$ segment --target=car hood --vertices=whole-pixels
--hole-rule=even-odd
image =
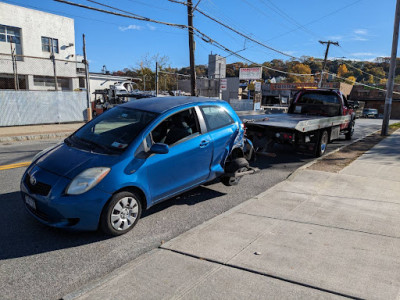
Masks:
[[[86,169],[94,167],[111,167],[115,162],[117,157],[112,155],[98,154],[68,146],[65,144],[61,144],[43,155],[35,162],[38,166],[57,175],[72,179]]]

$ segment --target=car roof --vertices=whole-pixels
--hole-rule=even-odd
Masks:
[[[163,113],[173,108],[184,106],[188,104],[201,105],[213,104],[217,104],[228,103],[222,100],[209,98],[189,96],[190,97],[174,97],[157,97],[140,99],[131,101],[120,106],[125,107],[132,108],[147,111],[158,113]]]

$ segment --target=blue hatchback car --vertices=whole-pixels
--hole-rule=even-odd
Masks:
[[[22,198],[28,211],[38,220],[50,226],[83,230],[95,230],[100,227],[106,234],[117,235],[124,234],[135,226],[139,219],[142,211],[160,202],[219,177],[225,185],[235,185],[244,173],[248,173],[248,163],[244,156],[245,141],[243,124],[231,107],[224,101],[193,97],[170,97],[138,100],[113,108],[86,124],[61,143],[38,154],[23,176],[21,183]]]

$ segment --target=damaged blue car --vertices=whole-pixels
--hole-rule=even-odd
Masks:
[[[227,185],[236,185],[243,175],[255,172],[249,166],[245,149],[252,149],[246,142],[244,125],[228,103],[224,101],[194,97],[169,97],[138,100],[115,107],[89,122],[59,144],[38,154],[26,171],[21,181],[22,198],[29,213],[40,221],[50,226],[83,230],[95,230],[100,227],[106,234],[121,235],[132,229],[140,218],[142,211],[158,203],[217,178]]]

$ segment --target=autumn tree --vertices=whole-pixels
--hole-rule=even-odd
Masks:
[[[289,71],[292,73],[301,74],[311,74],[311,70],[309,66],[301,63],[298,63],[291,67]],[[299,83],[302,82],[312,82],[314,81],[314,77],[310,75],[311,76],[302,76],[290,75],[288,76],[289,82]]]
[[[356,78],[354,76],[351,76],[347,77],[346,83],[348,83],[354,85],[356,81]]]
[[[345,74],[348,73],[348,70],[345,64],[341,64],[338,68],[337,72],[337,76],[340,77],[344,77]]]

